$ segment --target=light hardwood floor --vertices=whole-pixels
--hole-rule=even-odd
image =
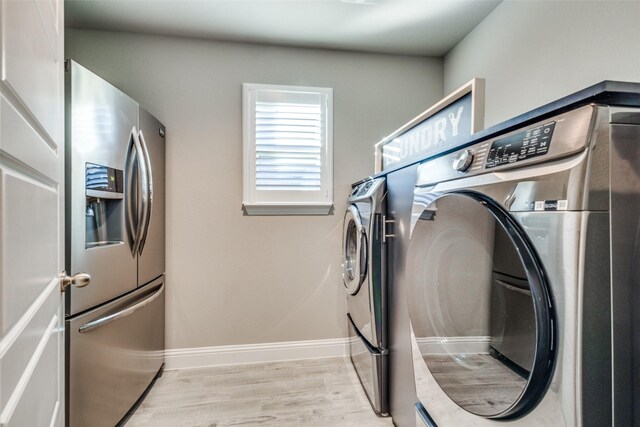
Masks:
[[[126,425],[128,427],[151,426],[155,427],[176,426],[184,427],[203,426],[211,427],[232,426],[290,426],[356,427],[392,426],[391,418],[378,418],[372,410],[352,366],[347,358],[320,359],[167,371],[157,382],[142,404]]]
[[[451,399],[466,409],[475,413],[488,416],[497,414],[509,408],[519,397],[526,385],[527,380],[517,374],[500,361],[487,354],[472,354],[444,355],[425,355],[424,360],[434,378]]]

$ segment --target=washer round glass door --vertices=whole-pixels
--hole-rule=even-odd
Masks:
[[[343,282],[346,289],[351,295],[355,295],[363,282],[366,275],[367,256],[366,247],[366,234],[356,205],[350,205],[345,213],[343,229],[343,257],[342,261],[343,273]]]
[[[554,362],[554,310],[546,277],[533,247],[517,222],[493,200],[479,193],[467,191],[448,193],[428,193],[423,197],[425,209],[430,215],[422,215],[412,232],[407,261],[409,282],[408,303],[413,333],[415,337],[414,363],[420,363],[415,372],[429,372],[444,392],[458,405],[471,413],[488,418],[510,418],[522,416],[538,403],[548,388]]]

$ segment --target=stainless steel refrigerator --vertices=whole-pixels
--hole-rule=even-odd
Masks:
[[[113,426],[120,422],[161,372],[164,360],[165,222],[164,172],[165,168],[165,127],[134,100],[87,69],[72,61],[66,63],[66,269],[81,286],[90,275],[89,286],[71,288],[66,294],[66,401],[68,426]]]

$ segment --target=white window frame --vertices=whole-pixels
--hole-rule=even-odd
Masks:
[[[316,87],[243,83],[242,87],[243,95],[243,205],[247,215],[325,215],[330,213],[333,206],[333,89]],[[324,143],[321,149],[321,191],[297,191],[257,190],[256,185],[256,147],[255,128],[256,95],[257,91],[271,91],[319,94],[325,105]]]

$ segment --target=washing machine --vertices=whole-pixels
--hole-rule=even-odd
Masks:
[[[342,258],[343,274],[343,283],[347,299],[347,325],[349,332],[350,358],[357,374],[374,411],[381,416],[389,415],[388,403],[387,291],[386,286],[385,252],[386,234],[385,202],[386,190],[384,177],[365,181],[354,186],[348,200],[348,206],[344,217]]]
[[[406,293],[416,398],[414,404],[416,426],[640,426],[633,406],[638,404],[638,358],[633,358],[633,347],[639,347],[633,307],[638,301],[637,271],[640,201],[640,109],[590,104],[477,143],[421,164],[418,168],[410,224],[410,239],[405,259]]]

